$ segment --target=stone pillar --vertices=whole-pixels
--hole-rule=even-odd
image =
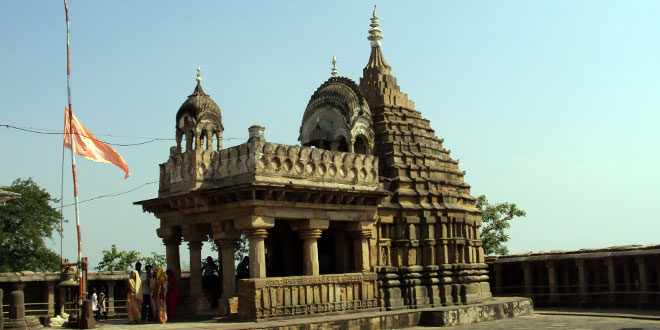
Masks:
[[[181,243],[182,229],[181,227],[165,226],[167,227],[161,227],[157,229],[157,235],[164,240],[163,241],[166,248],[166,256],[167,268],[173,271],[178,282],[181,278],[180,256],[179,249]],[[190,235],[191,228],[186,228],[186,233]]]
[[[268,234],[266,229],[273,228],[275,223],[274,218],[257,215],[250,215],[248,216],[243,216],[235,219],[233,224],[236,230],[244,230],[249,242],[249,270],[250,278],[265,278],[266,276],[265,248],[264,241]]]
[[[199,240],[188,242],[190,259],[190,278],[189,282],[190,284],[188,300],[191,314],[196,314],[202,297],[201,258],[201,250],[203,243]]]
[[[46,290],[47,312],[47,316],[51,317],[55,316],[55,289],[56,283],[52,281],[45,282],[46,286]]]
[[[550,299],[549,300],[550,302],[555,303],[558,301],[557,282],[557,277],[556,273],[555,262],[553,261],[548,261],[546,262],[546,266],[548,273],[548,279]]]
[[[368,272],[370,269],[369,246],[369,239],[371,236],[371,230],[367,229],[365,229],[358,231],[352,231],[351,235],[354,240],[354,250],[355,270],[358,272]]]
[[[218,305],[220,315],[226,316],[236,311],[232,306],[237,304],[236,299],[232,298],[236,296],[236,281],[235,274],[234,251],[236,244],[236,238],[217,239],[216,242],[220,250],[222,266],[222,294],[220,297]],[[236,304],[232,304],[234,301]]]
[[[3,301],[4,303],[3,296],[3,289],[0,288],[0,330],[3,330],[4,328],[4,318]]]
[[[627,259],[622,259],[621,262],[623,270],[624,284],[624,288],[627,297],[630,294],[631,290],[631,280],[628,259],[626,258]]]
[[[236,238],[227,238],[225,239],[220,239],[216,240],[217,244],[221,251],[222,271],[223,281],[222,285],[223,291],[223,295],[228,294],[234,294],[236,290],[235,287],[235,272],[234,253],[234,249],[236,245]]]
[[[266,229],[250,229],[246,231],[246,236],[249,241],[249,268],[250,278],[264,278],[268,275],[266,273],[265,250],[264,240],[268,235]]]
[[[180,258],[179,247],[181,243],[181,237],[170,237],[162,239],[166,247],[166,254],[167,268],[173,271],[178,282],[181,278]]]
[[[218,247],[218,253],[221,261],[222,281],[222,293],[218,300],[218,311],[220,315],[226,316],[237,312],[237,300],[234,255],[234,249],[240,236],[240,232],[235,229],[233,221],[223,221],[223,219],[214,219],[212,226],[212,236]],[[249,134],[253,134],[252,130]]]
[[[115,304],[114,306],[115,298],[115,283],[117,283],[113,280],[109,280],[105,282],[108,289],[106,300],[107,298],[107,310],[108,316],[115,316],[116,312],[115,311]]]
[[[423,232],[424,238],[422,241],[423,249],[423,265],[435,265],[437,259],[436,254],[435,227],[435,223],[430,223],[422,227],[426,230]]]
[[[321,236],[323,232],[319,229],[307,229],[305,230],[301,230],[299,233],[300,238],[303,239],[303,275],[319,275],[319,269],[318,252],[317,241]]]
[[[648,293],[648,287],[646,269],[646,265],[645,261],[644,256],[635,256],[635,260],[638,266],[639,280],[639,284],[638,291],[640,295],[639,303],[640,307],[647,302]]]
[[[15,284],[15,290],[10,293],[10,301],[9,320],[21,320],[25,319],[25,312],[24,295],[23,288],[25,284],[20,282],[20,286]]]
[[[533,293],[533,285],[532,266],[530,262],[524,262],[522,265],[524,278],[525,292],[525,296],[530,297],[532,297]]]
[[[576,259],[575,262],[578,272],[578,283],[579,303],[580,305],[586,302],[586,295],[588,291],[587,284],[587,278],[586,274],[585,263],[583,259]]]
[[[604,262],[607,268],[608,287],[609,291],[608,298],[609,302],[612,303],[615,301],[616,283],[614,264],[614,259],[604,259]]]
[[[503,280],[503,265],[500,263],[495,263],[493,266],[494,273],[495,277],[495,293],[500,296],[503,294],[503,285],[504,287]]]
[[[570,293],[571,291],[571,275],[570,271],[569,266],[570,265],[568,261],[565,261],[561,263],[562,267],[563,279],[563,287],[564,285],[563,293]]]

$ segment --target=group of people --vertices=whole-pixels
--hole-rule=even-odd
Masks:
[[[106,296],[103,290],[104,289],[100,289],[100,293],[97,294],[97,288],[93,288],[92,291],[91,297],[90,297],[92,305],[92,311],[94,312],[94,316],[97,322],[101,319],[101,316],[105,316],[104,317],[107,322]]]
[[[166,275],[161,266],[157,268],[155,274],[152,270],[151,265],[146,265],[145,272],[142,272],[142,263],[136,262],[135,269],[131,273],[128,280],[127,309],[129,322],[146,322],[157,321],[164,324],[169,319],[171,320],[175,318],[178,307],[178,283],[173,271],[169,268]]]

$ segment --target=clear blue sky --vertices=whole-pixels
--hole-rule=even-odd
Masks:
[[[516,252],[659,243],[658,186],[660,182],[660,1],[435,1],[421,2],[377,1],[383,35],[382,49],[403,91],[407,93],[463,168],[474,195],[486,194],[491,201],[516,202],[529,216],[512,222],[510,250]],[[337,53],[339,73],[357,81],[369,57],[368,26],[373,3],[360,1],[295,2],[173,1],[70,1],[73,110],[84,125],[98,137],[113,143],[133,143],[145,140],[118,136],[173,138],[176,111],[195,86],[195,68],[201,64],[204,88],[221,107],[226,137],[241,139],[224,142],[226,147],[243,142],[250,124],[264,125],[268,141],[296,144],[301,117],[311,94],[330,74],[332,53]],[[62,129],[66,102],[66,28],[62,2],[4,1],[0,3],[0,68],[1,124],[56,130]],[[80,207],[84,253],[96,266],[102,251],[115,242],[120,249],[165,252],[155,233],[158,220],[131,203],[158,196],[156,183],[127,194],[84,203]],[[32,134],[0,127],[0,185],[9,185],[16,177],[31,177],[55,196],[60,196],[62,153],[61,136]],[[77,158],[80,200],[121,192],[158,179],[158,165],[167,159],[172,140],[131,147],[115,147],[130,166],[131,177],[124,181],[121,169]],[[72,258],[76,255],[74,208],[64,210],[67,217],[65,255]],[[64,202],[73,202],[70,165],[67,154]],[[59,252],[59,238],[50,245]]]

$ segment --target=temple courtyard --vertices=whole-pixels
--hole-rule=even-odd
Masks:
[[[536,309],[532,315],[460,326],[450,327],[452,329],[660,329],[660,312],[619,309],[598,310],[594,309]],[[316,329],[314,321],[327,322],[335,319],[346,318],[345,315],[326,317],[319,317],[312,319],[298,319],[262,322],[233,322],[220,319],[210,319],[205,321],[189,322],[180,322],[161,324],[150,323],[146,324],[127,324],[125,320],[111,320],[106,323],[97,324],[99,328],[112,329],[243,329],[280,329],[298,326],[303,323],[307,324],[310,329]],[[419,326],[409,329],[428,329],[436,327]]]

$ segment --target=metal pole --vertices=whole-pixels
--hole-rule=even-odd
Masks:
[[[74,190],[75,210],[78,244],[78,278],[79,282],[78,303],[78,325],[80,326],[82,317],[83,283],[84,279],[82,276],[81,257],[82,259],[81,246],[81,234],[79,217],[78,198],[77,184],[75,164],[75,157],[74,153],[75,149],[75,144],[72,123],[73,114],[72,109],[70,75],[70,36],[69,17],[67,0],[64,0],[67,30],[67,88],[68,100],[69,130],[71,146],[71,150],[72,170]]]

